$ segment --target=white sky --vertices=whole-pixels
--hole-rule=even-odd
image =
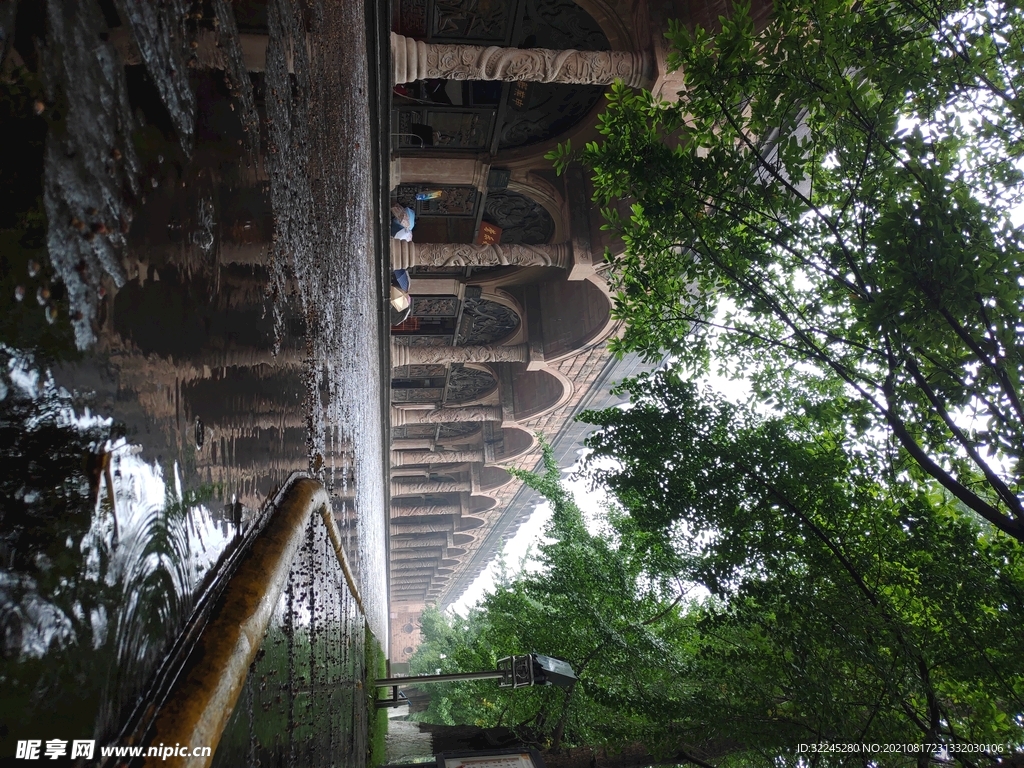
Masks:
[[[543,531],[551,516],[550,504],[546,501],[537,506],[531,516],[519,529],[514,537],[505,543],[506,563],[509,571],[514,575],[522,559],[531,548],[536,552],[538,544],[542,541]],[[587,479],[570,479],[579,467],[581,459],[572,468],[563,470],[563,483],[572,493],[585,518],[590,521],[600,518],[607,498],[607,492],[604,488],[591,489]],[[495,558],[449,609],[463,616],[486,594],[494,590],[497,563]],[[733,402],[745,401],[749,394],[750,389],[747,382],[726,379],[712,373],[700,381],[706,382],[722,395]],[[580,449],[581,458],[586,449]],[[532,565],[528,561],[527,569]]]

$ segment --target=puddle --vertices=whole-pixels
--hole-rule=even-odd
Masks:
[[[50,0],[4,5],[0,119],[9,138],[0,152],[0,425],[3,430],[0,529],[0,757],[12,755],[16,739],[112,739],[207,582],[268,497],[296,469],[318,475],[333,493],[336,517],[364,593],[368,623],[383,637],[386,624],[381,408],[379,271],[376,259],[364,9],[357,4],[253,3],[117,0]],[[292,573],[293,608],[275,619],[274,644],[286,643],[292,699],[315,680],[292,664],[297,654],[335,654],[331,686],[361,670],[362,623],[311,540]],[[267,35],[265,72],[247,72],[239,30]],[[333,731],[353,712],[328,697],[323,714]],[[332,624],[301,620],[318,602],[331,607]],[[259,668],[267,675],[279,654],[269,649]]]

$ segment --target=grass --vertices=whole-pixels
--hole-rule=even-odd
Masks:
[[[365,666],[367,679],[364,688],[367,698],[368,723],[366,768],[378,768],[386,763],[386,748],[385,743],[388,727],[388,713],[386,708],[379,709],[374,705],[379,690],[372,684],[376,678],[385,677],[387,672],[386,660],[380,644],[367,628],[365,647]]]

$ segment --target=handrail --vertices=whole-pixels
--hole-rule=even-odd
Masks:
[[[363,605],[344,551],[327,492],[318,481],[294,475],[275,500],[269,519],[226,584],[180,675],[163,701],[148,732],[146,746],[161,744],[203,745],[211,748],[209,757],[148,757],[143,764],[149,766],[203,768],[209,765],[243,688],[250,668],[259,650],[312,515],[320,512],[348,586],[361,610]]]
[[[337,557],[349,590],[353,596],[361,612],[364,616],[366,612],[362,602],[361,597],[341,541],[340,532],[329,504],[321,508],[320,513],[327,529],[327,532]]]

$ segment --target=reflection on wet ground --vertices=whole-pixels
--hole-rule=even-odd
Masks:
[[[374,91],[363,7],[358,3],[99,0],[51,0],[1,5],[0,122],[8,139],[0,150],[0,644],[0,759],[11,756],[16,739],[113,738],[205,586],[273,490],[294,470],[309,470],[332,490],[335,515],[362,588],[368,626],[385,639],[383,428],[381,421],[381,288],[369,105]],[[295,567],[269,642],[238,707],[268,714],[266,722],[236,713],[234,729],[272,727],[283,695],[290,734],[313,726],[293,714],[316,701],[333,740],[354,716],[351,677],[361,672],[363,622],[310,530],[310,540]],[[238,28],[267,38],[261,72],[246,72]],[[322,759],[361,753],[345,739],[315,746]],[[234,738],[232,748],[280,754],[272,742]],[[269,678],[289,692],[261,699]],[[307,671],[322,657],[323,673]]]

